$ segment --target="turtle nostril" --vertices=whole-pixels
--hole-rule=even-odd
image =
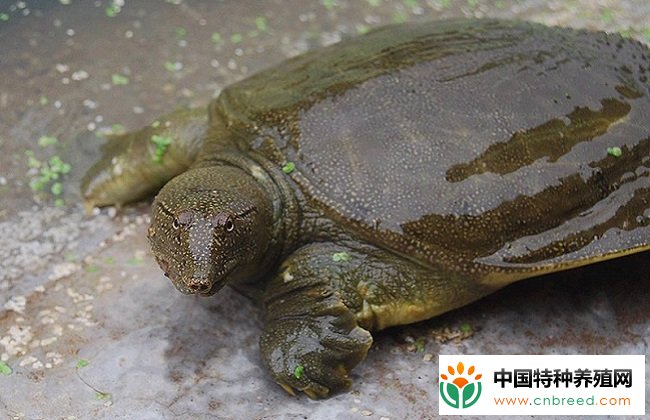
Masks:
[[[193,292],[198,293],[203,293],[209,291],[210,287],[210,282],[204,280],[198,279],[190,281],[187,285],[188,289],[189,289]]]

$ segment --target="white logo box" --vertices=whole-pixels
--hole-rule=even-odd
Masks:
[[[645,355],[440,355],[438,384],[439,414],[445,415],[645,415]]]

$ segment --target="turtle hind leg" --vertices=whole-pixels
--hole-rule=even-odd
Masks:
[[[208,126],[208,117],[205,109],[180,109],[157,120],[152,124],[133,132],[111,137],[102,150],[102,158],[87,171],[82,180],[81,191],[85,201],[86,211],[96,206],[120,205],[142,199],[154,193],[169,180],[187,169],[195,160],[207,136]]]

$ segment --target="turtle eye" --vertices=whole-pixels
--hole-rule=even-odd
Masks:
[[[189,226],[192,222],[193,218],[193,214],[191,212],[187,211],[183,211],[178,215],[177,220],[179,224],[185,226]]]
[[[212,218],[211,224],[214,228],[218,228],[223,229],[227,232],[232,232],[234,229],[234,223],[230,215],[224,213],[220,213]]]
[[[192,222],[193,218],[193,214],[191,212],[187,211],[183,211],[175,217],[174,218],[172,222],[172,226],[174,230],[178,230],[181,226],[189,226]]]

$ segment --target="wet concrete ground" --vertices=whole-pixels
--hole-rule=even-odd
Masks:
[[[437,354],[581,353],[590,354],[648,354],[650,331],[650,264],[647,253],[517,284],[465,308],[413,326],[391,329],[377,335],[367,361],[355,370],[353,390],[321,403],[290,397],[270,380],[261,366],[256,342],[261,328],[261,311],[230,290],[208,300],[178,294],[152,261],[145,238],[148,210],[146,202],[119,213],[109,208],[91,218],[83,215],[77,191],[79,177],[98,155],[99,134],[137,128],[180,105],[203,106],[226,85],[285,58],[389,22],[466,16],[522,18],[546,23],[624,32],[650,43],[650,3],[644,0],[554,1],[391,1],[387,0],[285,1],[23,1],[0,2],[0,291],[0,412],[9,418],[390,418],[431,418],[437,414]]]

